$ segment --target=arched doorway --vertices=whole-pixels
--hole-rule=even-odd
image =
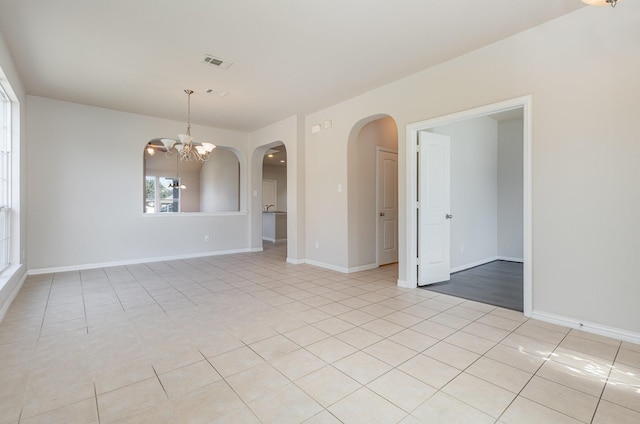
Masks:
[[[275,145],[270,145],[270,148],[264,152],[262,166],[262,231],[263,249],[271,251],[275,253],[279,253],[286,258],[287,222],[287,152],[283,142]]]
[[[363,270],[398,261],[398,172],[397,163],[398,135],[397,126],[394,119],[387,115],[374,115],[359,121],[353,128],[349,137],[348,152],[348,266],[350,272]]]

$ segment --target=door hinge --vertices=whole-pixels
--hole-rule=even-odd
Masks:
[[[418,145],[416,147],[416,152],[417,152],[419,153],[421,149],[421,147],[422,146]]]
[[[420,209],[420,203],[418,200],[416,203],[416,209]]]

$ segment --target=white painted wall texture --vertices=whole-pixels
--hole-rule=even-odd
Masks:
[[[214,150],[210,159],[202,165],[199,176],[200,182],[200,206],[202,212],[228,212],[239,211],[240,189],[240,172],[238,159],[233,151],[219,147]],[[243,197],[247,193],[242,193]]]
[[[451,268],[460,268],[470,264],[492,260],[497,256],[498,212],[497,122],[491,118],[483,117],[434,128],[433,133],[450,136],[451,213],[453,217],[450,228],[451,252]]]
[[[183,123],[30,96],[27,101],[28,125],[28,155],[29,166],[27,195],[30,202],[28,217],[28,265],[31,270],[109,263],[243,249],[248,247],[248,215],[240,212],[228,215],[143,214],[141,209],[143,192],[143,160],[141,152],[148,139],[181,131]],[[248,135],[237,132],[194,126],[193,131],[199,138],[230,146],[246,154],[248,147]],[[210,240],[205,243],[203,235],[210,235]]]
[[[499,257],[515,260],[523,260],[523,136],[523,120],[521,118],[498,122],[498,220],[497,253]]]
[[[640,208],[640,191],[633,189],[633,181],[640,181],[640,145],[637,141],[637,115],[640,110],[640,47],[640,2],[625,2],[623,14],[602,8],[585,8],[471,53],[309,115],[305,119],[307,223],[307,259],[345,266],[348,242],[344,223],[348,214],[346,195],[336,191],[337,184],[344,184],[347,175],[346,144],[353,126],[363,118],[385,113],[397,121],[400,140],[405,140],[405,129],[408,124],[530,94],[533,98],[532,145],[533,169],[533,311],[640,334],[640,316],[637,312],[637,300],[640,296],[640,270],[634,265],[640,261],[640,226],[637,222],[637,212]],[[400,280],[406,279],[407,247],[415,235],[406,233],[406,180],[416,176],[406,175],[406,147],[400,142]],[[331,129],[311,134],[311,125],[329,119],[334,122]],[[327,152],[333,153],[331,174],[320,160]],[[320,212],[327,203],[332,206],[332,221]],[[321,240],[319,249],[312,248],[313,240]]]

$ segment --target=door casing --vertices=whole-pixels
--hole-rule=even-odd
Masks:
[[[419,132],[439,126],[451,124],[458,121],[485,116],[494,113],[519,108],[523,108],[523,251],[524,255],[523,272],[523,310],[525,316],[531,316],[533,307],[532,252],[532,96],[528,95],[444,116],[410,124],[406,128],[406,160],[405,176],[406,180],[405,189],[406,203],[405,212],[406,234],[404,249],[406,253],[406,260],[400,265],[404,267],[405,280],[398,280],[398,285],[402,287],[413,288],[417,287],[418,278],[417,238],[418,230],[417,207],[418,190],[417,183],[418,168],[417,149]]]

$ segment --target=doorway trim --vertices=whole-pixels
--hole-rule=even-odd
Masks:
[[[406,212],[407,234],[405,247],[407,254],[405,265],[406,281],[398,280],[398,286],[412,288],[418,287],[417,282],[418,267],[417,248],[418,221],[417,216],[418,165],[417,156],[418,152],[417,143],[419,132],[438,126],[450,124],[455,122],[484,116],[498,112],[519,108],[523,108],[523,254],[524,258],[523,271],[523,310],[525,316],[531,316],[532,310],[532,292],[533,288],[532,273],[532,129],[531,119],[532,113],[532,96],[528,95],[475,108],[406,125],[406,193],[407,205]]]

